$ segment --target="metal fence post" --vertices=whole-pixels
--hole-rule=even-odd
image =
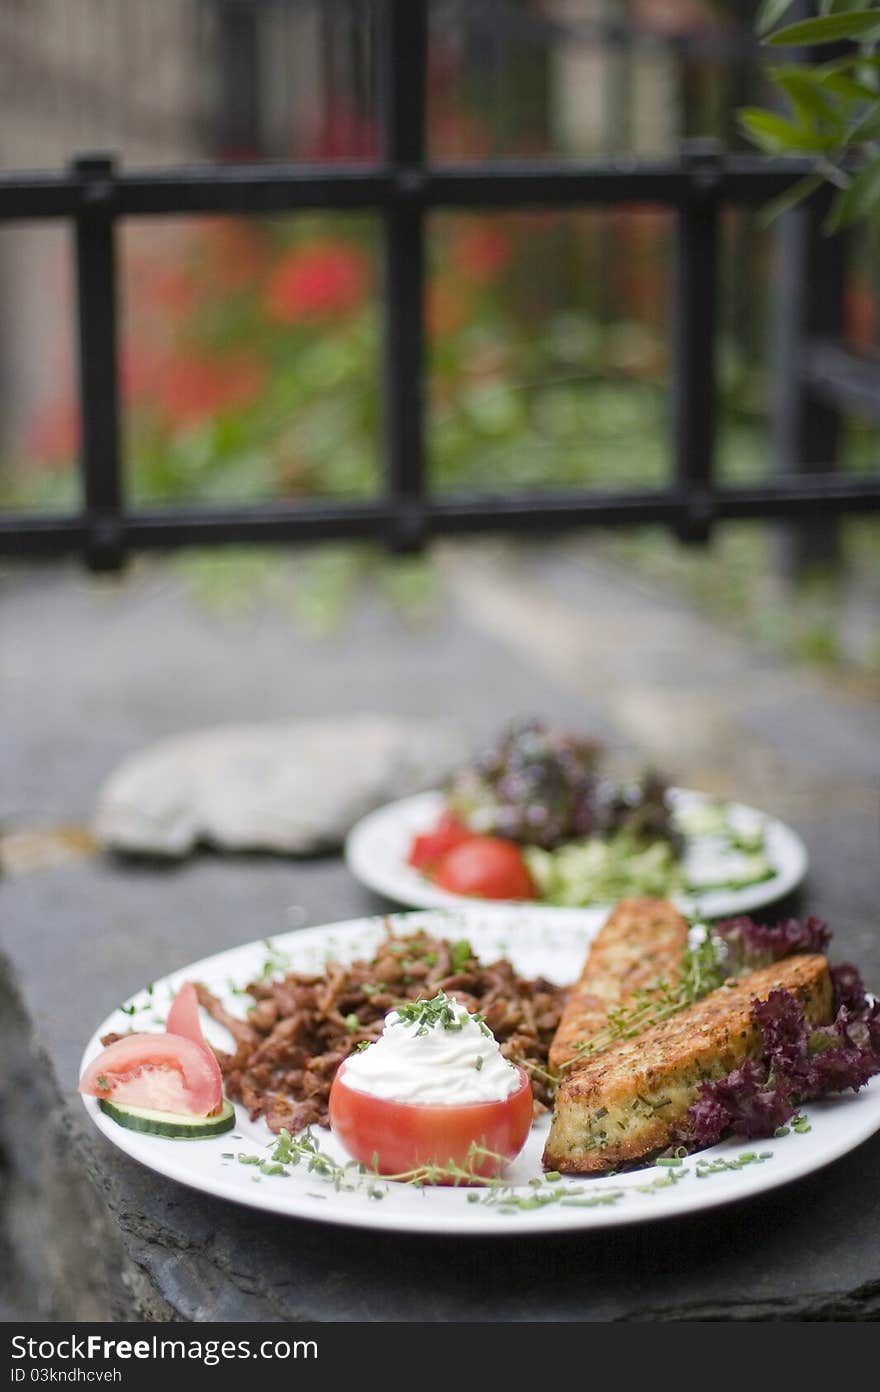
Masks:
[[[719,194],[721,171],[720,146],[713,140],[694,140],[682,146],[682,163],[690,175],[690,187],[678,209],[676,248],[674,350],[674,432],[675,480],[685,509],[676,530],[680,540],[688,542],[707,542],[713,517],[712,498],[716,424],[716,378],[715,367],[718,288]]]
[[[124,562],[120,459],[117,351],[114,162],[107,155],[86,155],[73,160],[73,174],[82,184],[82,201],[75,220],[78,333],[78,360],[81,412],[81,466],[88,531],[85,562],[94,571],[120,570]]]
[[[424,488],[424,359],[423,292],[425,265],[424,226],[427,34],[427,0],[386,0],[380,55],[380,101],[384,154],[393,179],[393,195],[384,212],[385,314],[385,433],[389,491],[395,520],[389,544],[396,551],[419,550],[425,533]]]
[[[242,4],[237,0],[223,0],[216,10],[218,75],[216,89],[216,142],[222,157],[240,159],[257,157],[261,150],[261,83],[259,47],[260,6]]]
[[[153,550],[192,544],[280,543],[352,538],[383,540],[397,550],[417,549],[428,536],[469,532],[531,532],[594,525],[663,524],[690,541],[705,540],[715,520],[762,519],[801,525],[844,513],[880,509],[880,471],[796,472],[834,461],[838,411],[876,406],[876,374],[837,343],[842,315],[842,246],[821,235],[819,204],[806,210],[782,267],[786,300],[782,312],[780,438],[793,469],[788,477],[719,485],[713,474],[717,273],[722,205],[763,206],[806,172],[805,162],[732,155],[718,161],[711,147],[692,149],[688,158],[647,164],[525,161],[425,168],[424,156],[425,5],[400,2],[393,6],[392,65],[384,68],[387,161],[316,170],[295,165],[202,166],[117,173],[106,156],[85,157],[64,173],[0,173],[0,221],[63,220],[73,224],[76,240],[80,367],[82,505],[65,513],[0,510],[0,554],[49,557],[86,551],[93,568],[119,567],[124,549]],[[385,369],[388,470],[384,492],[370,501],[126,507],[120,462],[114,228],[120,218],[208,214],[255,216],[330,208],[339,210],[372,209],[385,221],[387,275]],[[675,381],[676,437],[674,478],[659,488],[556,489],[434,497],[426,485],[423,456],[423,326],[424,230],[428,209],[606,206],[653,203],[676,211],[679,223]]]
[[[840,439],[840,415],[835,406],[819,399],[811,387],[807,376],[809,343],[814,339],[835,340],[842,336],[845,256],[844,237],[824,234],[822,226],[830,195],[818,195],[784,215],[778,243],[779,271],[776,317],[774,438],[777,472],[783,476],[831,472],[836,468]],[[780,529],[778,551],[783,571],[793,577],[841,563],[839,531],[832,517],[820,516],[812,520],[786,524]]]

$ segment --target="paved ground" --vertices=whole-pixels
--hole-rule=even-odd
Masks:
[[[379,1239],[302,1223],[281,1224],[197,1197],[137,1169],[85,1129],[73,1091],[83,1040],[111,1005],[148,980],[211,951],[291,927],[370,912],[379,906],[332,857],[301,863],[202,857],[178,869],[135,868],[78,852],[76,829],[86,826],[100,781],[123,755],[160,735],[225,720],[377,710],[452,716],[475,741],[514,715],[536,713],[600,732],[622,761],[651,756],[683,782],[750,800],[793,823],[807,841],[813,870],[800,902],[831,920],[840,955],[857,958],[880,984],[880,943],[876,906],[880,889],[880,711],[868,697],[760,657],[680,606],[591,560],[589,545],[576,541],[518,550],[479,544],[443,549],[441,594],[432,616],[408,621],[374,594],[362,593],[342,630],[329,640],[309,637],[280,610],[222,622],[193,604],[172,566],[146,566],[121,585],[96,584],[69,568],[8,572],[2,583],[3,732],[0,813],[5,833],[72,827],[69,862],[28,871],[20,854],[5,886],[2,940],[8,975],[0,997],[0,1031],[8,1064],[3,1083],[0,1309],[35,1317],[408,1319],[862,1317],[880,1310],[880,1140],[777,1196],[706,1217],[603,1237],[505,1245],[506,1283],[492,1279],[498,1252],[441,1240]],[[430,1294],[415,1278],[433,1272]]]

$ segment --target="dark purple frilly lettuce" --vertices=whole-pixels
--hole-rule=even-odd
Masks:
[[[713,936],[724,945],[728,966],[734,973],[757,968],[796,953],[826,953],[832,935],[824,921],[812,916],[803,921],[790,919],[771,925],[757,923],[749,917],[741,916],[721,921],[712,927]]]
[[[603,748],[599,743],[534,720],[510,726],[496,743],[454,775],[447,788],[447,800],[454,813],[475,830],[551,850],[568,841],[595,835],[605,836],[624,831],[638,839],[675,839],[665,782],[650,771],[632,785],[620,785],[600,775]]]
[[[768,1137],[793,1117],[801,1103],[833,1093],[859,1089],[880,1070],[880,1002],[869,1003],[857,969],[848,963],[832,969],[836,1015],[830,1026],[814,1026],[805,1019],[802,1005],[789,991],[773,991],[765,1001],[752,1002],[752,1018],[760,1030],[762,1046],[761,1061],[748,1060],[719,1081],[702,1083],[698,1100],[689,1109],[689,1123],[682,1140],[698,1149],[713,1145],[730,1133],[749,1138]],[[808,941],[811,933],[791,934],[791,940]],[[815,928],[811,940],[817,941]]]

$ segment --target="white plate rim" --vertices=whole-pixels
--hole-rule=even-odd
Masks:
[[[95,1098],[82,1098],[90,1119],[107,1139],[134,1160],[161,1175],[210,1196],[273,1214],[334,1225],[389,1232],[491,1237],[604,1229],[704,1211],[761,1194],[817,1171],[856,1147],[880,1129],[880,1076],[859,1092],[802,1108],[813,1130],[764,1142],[731,1141],[701,1153],[704,1159],[734,1158],[745,1150],[772,1150],[772,1160],[699,1180],[694,1172],[695,1156],[686,1161],[687,1175],[678,1185],[642,1195],[636,1187],[668,1174],[661,1166],[607,1179],[565,1179],[564,1185],[627,1190],[620,1206],[585,1208],[556,1206],[507,1214],[467,1200],[465,1189],[403,1191],[406,1186],[392,1185],[392,1205],[368,1199],[365,1194],[337,1195],[327,1184],[319,1201],[313,1197],[318,1181],[305,1191],[298,1170],[290,1179],[272,1178],[254,1185],[252,1169],[219,1159],[235,1145],[229,1134],[200,1142],[175,1142],[137,1135],[117,1125],[99,1109]],[[466,931],[478,943],[491,942],[503,933],[513,958],[526,947],[537,950],[532,931],[543,935],[543,944],[564,948],[572,927],[538,910],[531,925],[521,914],[502,921],[497,916],[421,911],[364,917],[289,932],[272,939],[277,949],[307,959],[309,950],[357,949],[370,935],[379,936],[388,920],[401,932],[422,921],[435,931]],[[206,978],[216,989],[230,970],[239,976],[244,963],[253,960],[252,975],[266,946],[259,939],[188,964],[153,984],[153,1000],[161,1000],[187,979]],[[100,1050],[100,1035],[132,1025],[120,1006],[99,1025],[83,1052],[82,1068]],[[251,1125],[239,1106],[234,1136],[242,1136],[249,1147],[274,1141],[264,1124]],[[146,999],[142,990],[122,1005],[135,1004]],[[201,1173],[198,1158],[218,1162]],[[582,946],[596,928],[585,923]],[[324,1146],[333,1147],[327,1133],[317,1133]],[[540,1131],[535,1132],[532,1145],[540,1150]],[[265,1140],[251,1139],[262,1131]]]
[[[387,803],[362,817],[349,831],[343,851],[348,869],[365,887],[393,902],[411,907],[458,909],[478,905],[480,909],[493,910],[497,905],[450,893],[437,887],[405,863],[397,849],[416,832],[432,825],[444,806],[444,796],[440,790],[431,790]],[[778,872],[771,878],[739,890],[714,890],[698,895],[674,895],[670,897],[681,912],[713,919],[744,914],[782,899],[802,883],[808,870],[808,854],[803,840],[789,825],[750,805],[724,798],[720,800],[738,813],[761,820]],[[580,922],[585,912],[602,921],[613,905],[595,904],[578,908],[558,907],[554,905],[497,901],[503,912],[539,909],[575,923]],[[694,789],[674,787],[669,790],[674,797],[716,802],[718,797]]]

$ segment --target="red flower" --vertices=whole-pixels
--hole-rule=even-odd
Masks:
[[[261,277],[266,265],[268,244],[261,227],[250,223],[247,219],[219,217],[209,221],[202,229],[203,235],[198,249],[204,278],[212,282],[220,281],[220,291],[248,289]]]
[[[158,406],[169,427],[187,427],[201,423],[223,412],[249,405],[261,390],[264,380],[264,370],[257,360],[249,356],[215,358],[190,356],[175,357],[166,362],[158,386]]]
[[[369,278],[367,263],[360,249],[347,241],[327,239],[290,250],[277,265],[267,287],[265,301],[266,311],[275,322],[290,324],[305,320],[325,320],[343,317],[357,310],[362,304],[367,291]]]
[[[484,222],[466,228],[456,237],[454,245],[454,256],[462,271],[472,280],[480,284],[490,284],[499,272],[503,271],[510,262],[513,255],[513,248],[510,238],[501,228]]]
[[[876,297],[869,284],[860,278],[847,285],[844,302],[846,336],[853,345],[862,349],[870,349],[874,343],[875,322],[877,313],[877,302]]]
[[[427,330],[429,337],[439,337],[454,333],[464,325],[468,318],[470,310],[470,303],[453,281],[436,277],[427,288],[426,317]]]
[[[42,410],[29,427],[25,440],[26,453],[51,468],[69,461],[77,454],[80,444],[80,418],[78,404],[68,398],[52,403]]]
[[[311,162],[329,162],[341,160],[362,161],[374,161],[377,154],[376,130],[371,119],[335,105],[331,111],[323,113],[303,143],[299,157]]]
[[[433,158],[444,160],[468,160],[489,158],[495,144],[493,129],[475,115],[456,111],[449,111],[444,113],[437,113],[432,120],[429,135],[430,153]]]
[[[165,265],[157,268],[147,286],[147,293],[150,301],[173,316],[184,318],[191,314],[198,302],[198,289],[191,275],[178,266],[170,266]]]
[[[121,391],[124,401],[137,401],[143,399],[153,391],[157,377],[161,371],[161,364],[157,357],[156,353],[137,343],[125,342],[121,349],[119,374]]]

